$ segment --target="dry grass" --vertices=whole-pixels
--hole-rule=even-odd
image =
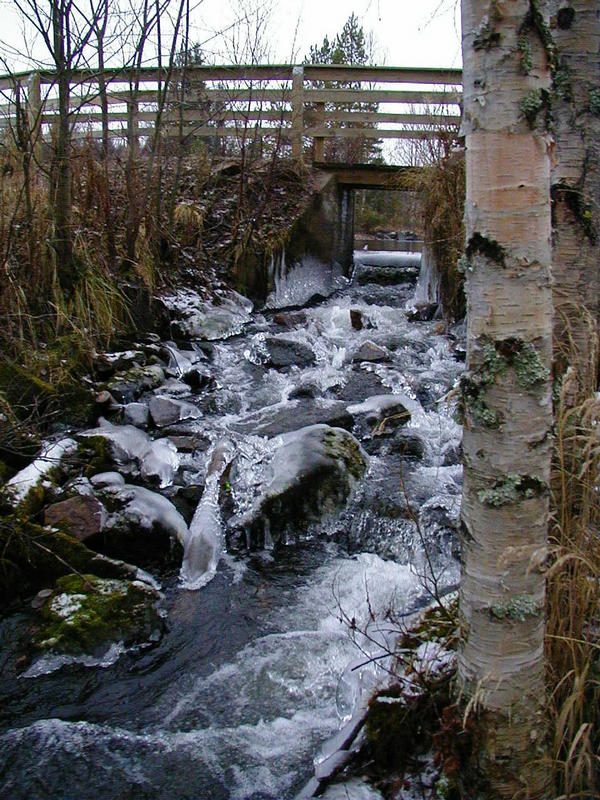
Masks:
[[[465,235],[463,221],[466,185],[465,163],[463,151],[452,149],[453,139],[452,133],[442,137],[435,148],[421,153],[420,160],[423,165],[403,178],[411,189],[416,190],[421,197],[425,248],[432,258],[440,274],[440,299],[445,315],[453,319],[461,319],[466,311],[464,288],[464,275],[458,270],[458,262],[463,254]]]
[[[564,375],[555,396],[555,445],[552,481],[552,521],[550,534],[552,559],[547,585],[547,623],[546,652],[548,661],[554,774],[556,795],[564,798],[597,797],[600,786],[598,782],[600,730],[600,508],[599,485],[600,447],[600,401],[596,396],[596,369],[598,353],[598,336],[592,321],[588,320],[591,345],[588,362],[579,365],[579,375],[571,366]]]

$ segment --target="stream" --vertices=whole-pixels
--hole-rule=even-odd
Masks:
[[[294,312],[256,311],[239,334],[214,343],[210,368],[217,379],[218,391],[198,390],[195,399],[203,414],[188,425],[212,443],[227,440],[241,453],[262,447],[261,437],[245,433],[245,422],[275,406],[284,413],[292,397],[326,398],[355,406],[382,394],[402,394],[414,400],[410,422],[400,428],[354,431],[369,455],[369,468],[345,510],[302,538],[252,553],[222,553],[213,578],[194,592],[181,585],[178,569],[158,576],[166,597],[168,629],[156,647],[125,652],[94,667],[72,662],[48,674],[30,673],[2,682],[0,693],[0,796],[14,800],[291,800],[313,774],[313,759],[378,681],[385,680],[390,659],[379,658],[397,632],[385,617],[389,608],[401,617],[429,602],[434,582],[440,590],[457,583],[456,527],[460,503],[459,427],[452,419],[452,403],[445,399],[463,369],[452,348],[453,340],[439,320],[409,323],[404,309],[416,291],[413,282],[387,286],[368,282],[363,271],[360,283],[340,278],[332,296],[297,309],[312,291],[310,285],[279,285],[271,300],[272,306],[295,305]],[[284,370],[264,367],[264,337],[282,331],[282,316],[286,335],[314,350],[316,361]],[[16,613],[0,625],[0,668],[5,676],[14,653],[7,645],[22,620]],[[352,360],[351,355],[368,341],[390,354],[383,360]],[[188,472],[206,475],[205,453],[196,460],[186,455]]]

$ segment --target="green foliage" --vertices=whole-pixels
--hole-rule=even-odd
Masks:
[[[312,45],[304,62],[310,64],[373,65],[373,47],[369,37],[364,31],[356,15],[352,13],[346,21],[341,31],[332,38],[325,36],[321,44]],[[327,160],[342,160],[348,162],[373,162],[381,159],[381,143],[371,139],[339,140],[328,138],[326,142]],[[377,104],[356,102],[331,104],[329,110],[334,111],[348,110],[363,111],[377,111]],[[324,82],[326,88],[357,88],[358,84],[350,82]],[[337,123],[336,126],[347,127],[374,127],[366,123]]]
[[[331,40],[326,35],[320,45],[314,45],[310,47],[309,55],[305,62],[316,64],[336,64],[365,65],[371,63],[372,53],[363,29],[356,16],[353,12],[346,21],[341,31]]]
[[[355,213],[355,225],[357,230],[364,232],[373,234],[378,231],[386,227],[386,216],[381,212],[369,206],[360,207],[359,213]]]

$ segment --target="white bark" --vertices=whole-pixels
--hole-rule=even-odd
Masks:
[[[554,99],[554,110],[556,145],[556,161],[552,173],[554,204],[553,213],[553,263],[555,318],[555,356],[557,373],[563,373],[568,360],[577,376],[585,375],[590,353],[590,327],[584,311],[594,320],[598,320],[599,304],[599,272],[600,250],[598,232],[600,189],[600,44],[600,20],[597,0],[574,0],[568,4],[553,0],[553,31],[558,53],[558,68]]]
[[[468,333],[467,371],[463,385],[464,437],[463,537],[460,612],[462,640],[459,656],[459,687],[463,700],[479,711],[474,755],[463,780],[485,796],[497,798],[546,796],[546,771],[538,760],[544,740],[544,577],[542,569],[546,554],[552,414],[550,372],[552,353],[552,326],[550,186],[550,137],[547,130],[545,101],[550,84],[547,32],[533,0],[463,0],[464,128],[467,149],[466,256]]]

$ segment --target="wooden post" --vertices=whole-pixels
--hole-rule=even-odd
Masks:
[[[304,80],[304,66],[293,66],[293,77],[291,97],[292,113],[291,138],[292,146],[292,156],[294,160],[301,161],[303,157],[303,120],[304,90],[303,86]]]
[[[41,97],[40,74],[37,72],[31,75],[28,83],[27,100],[27,112],[31,147],[37,161],[41,153],[41,122],[42,108]]]
[[[324,162],[324,149],[325,137],[319,136],[315,136],[313,142],[313,160],[316,162]],[[315,122],[316,126],[320,128],[324,126],[325,122],[325,103],[319,102],[316,106]]]

